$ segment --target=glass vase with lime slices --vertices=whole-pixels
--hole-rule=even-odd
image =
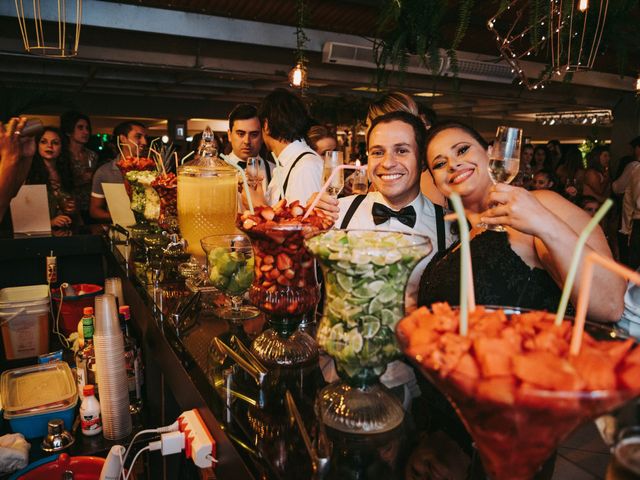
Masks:
[[[321,391],[319,401],[325,424],[338,430],[353,433],[378,433],[391,430],[399,426],[404,416],[402,405],[379,381],[388,364],[401,355],[395,336],[395,325],[404,315],[404,292],[409,276],[419,261],[431,252],[432,246],[429,237],[397,232],[350,230],[331,230],[307,240],[307,247],[317,258],[322,268],[326,289],[324,312],[318,328],[317,337],[318,345],[334,359],[341,381],[329,385]]]

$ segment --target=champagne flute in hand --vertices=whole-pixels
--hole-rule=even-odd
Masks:
[[[323,182],[327,181],[335,168],[343,164],[343,153],[340,151],[328,151],[325,153],[323,177]],[[340,172],[335,175],[327,189],[327,193],[333,198],[337,198],[339,193],[344,187],[344,179],[343,172]]]
[[[494,184],[501,183],[510,183],[515,177],[519,170],[522,135],[522,129],[503,126],[499,126],[496,135],[493,145],[490,150],[488,168],[489,174]],[[492,230],[506,232],[505,228],[500,225],[480,225]]]
[[[256,189],[258,184],[262,179],[260,176],[260,158],[256,157],[249,157],[246,162],[245,172],[248,184],[251,188]]]

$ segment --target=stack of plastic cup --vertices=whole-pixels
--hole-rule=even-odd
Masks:
[[[104,293],[114,295],[117,301],[117,307],[121,306],[126,305],[124,298],[121,278],[117,277],[110,277],[105,279]]]
[[[132,422],[129,410],[129,394],[124,352],[124,339],[119,323],[114,295],[107,294],[95,297],[95,315],[96,321],[93,338],[96,362],[98,384],[102,417],[104,437],[109,440],[117,440],[130,435],[132,428]]]

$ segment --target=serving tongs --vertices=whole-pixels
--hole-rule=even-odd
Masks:
[[[184,302],[179,303],[176,308],[176,312],[169,316],[177,337],[179,338],[195,325],[196,321],[196,316],[200,303],[201,294],[199,291],[194,293]]]
[[[291,424],[296,424],[300,433],[311,461],[312,469],[312,478],[321,480],[325,477],[329,470],[330,464],[332,445],[328,438],[321,418],[319,418],[320,422],[316,448],[313,444],[305,427],[298,409],[291,393],[288,389],[285,394],[286,398],[286,402]]]
[[[228,345],[218,337],[213,338],[213,343],[218,350],[225,355],[230,357],[247,373],[251,376],[259,387],[263,387],[269,371],[241,341],[233,334],[230,339],[231,343],[235,346],[238,351]]]

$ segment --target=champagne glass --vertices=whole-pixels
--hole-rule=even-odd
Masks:
[[[368,190],[368,184],[367,173],[366,169],[360,169],[355,171],[352,175],[352,194],[367,194]]]
[[[490,150],[488,168],[489,174],[494,184],[501,183],[510,183],[515,177],[519,170],[521,145],[522,139],[522,129],[513,127],[499,126],[496,135],[493,145]],[[486,226],[487,229],[497,231],[506,232],[505,228],[500,225],[493,225],[491,226]]]
[[[256,157],[249,157],[246,162],[245,172],[248,184],[251,188],[255,189],[260,181],[260,158]]]
[[[343,164],[343,153],[340,151],[327,151],[325,154],[324,163],[323,182],[327,181],[335,168]],[[332,180],[326,192],[333,198],[337,198],[339,193],[344,187],[344,180],[342,172],[339,172]]]

